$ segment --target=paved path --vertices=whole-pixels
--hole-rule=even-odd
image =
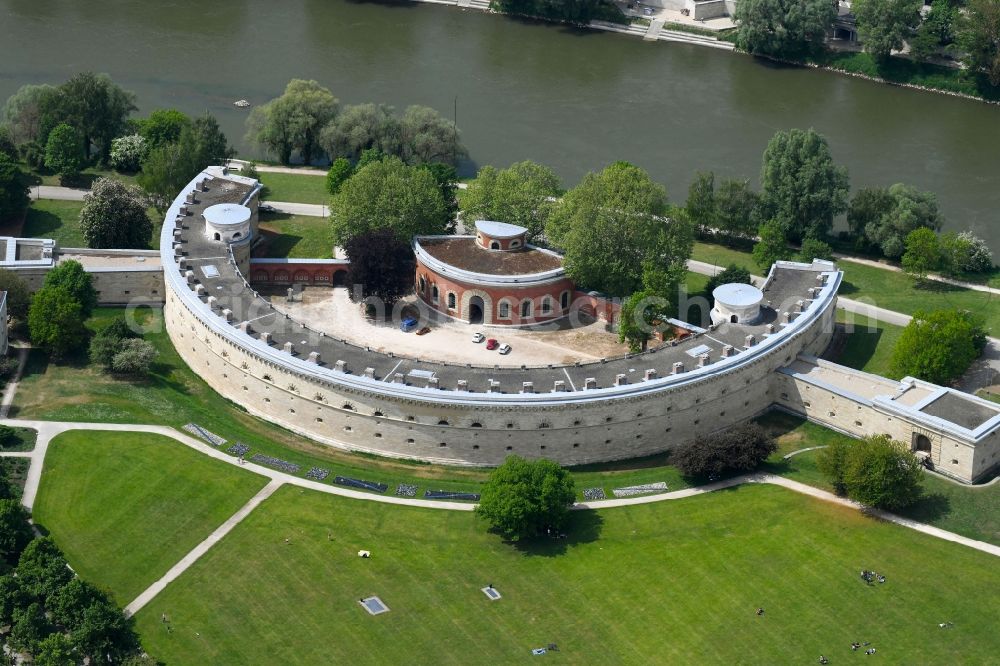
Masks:
[[[688,498],[746,483],[765,483],[780,486],[819,499],[864,512],[886,521],[1000,557],[1000,546],[979,541],[885,512],[869,509],[852,501],[811,486],[770,474],[749,474],[697,487],[645,496],[576,503],[574,509],[604,509]],[[172,438],[197,451],[230,465],[240,466],[237,458],[228,455],[201,441],[164,426],[128,424],[82,423],[2,419],[4,425],[35,428],[38,432],[38,441],[34,451],[29,454],[31,462],[22,502],[29,510],[34,502],[47,448],[53,436],[74,429],[156,433]],[[472,511],[475,507],[470,503],[424,500],[378,495],[336,487],[246,462],[241,467],[271,479],[269,485],[291,485],[333,495],[376,502],[443,510]]]
[[[18,366],[14,376],[5,388],[0,405],[0,419],[7,418],[21,378],[24,370],[30,349],[29,347],[18,347]]]
[[[85,195],[89,193],[89,189],[81,189],[56,186],[51,186],[39,185],[31,188],[30,193],[31,198],[36,200],[41,199],[76,201],[82,201]]]
[[[279,480],[272,480],[242,507],[166,572],[162,577],[151,585],[125,607],[125,613],[130,616],[139,611],[166,587],[171,582],[182,574],[199,559],[213,546],[220,541],[237,525],[241,522],[259,505],[284,484]]]
[[[928,274],[928,279],[958,287],[981,292],[1000,295],[1000,289],[990,287],[986,285],[967,282],[935,274]],[[883,262],[875,260],[838,253],[834,253],[834,258],[838,260],[842,260],[869,266],[894,272],[903,272],[901,267]]]
[[[665,23],[665,19],[653,19],[651,22],[643,38],[646,41],[656,41]]]
[[[273,201],[267,200],[265,203],[273,207],[277,212],[295,215],[322,217],[329,217],[329,208],[325,205],[300,203],[294,202],[285,202]]]

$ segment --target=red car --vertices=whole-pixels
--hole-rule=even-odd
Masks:
[[[495,339],[489,338],[486,343],[486,350],[496,350],[499,346],[499,342]]]

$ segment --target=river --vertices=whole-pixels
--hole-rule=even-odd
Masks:
[[[116,1],[0,0],[0,101],[26,83],[59,82],[82,70],[104,71],[137,95],[141,112],[172,106],[189,113],[213,112],[244,155],[254,152],[243,142],[245,111],[231,105],[242,97],[257,105],[279,94],[290,77],[317,79],[345,103],[380,101],[400,107],[423,103],[451,116],[457,97],[458,123],[475,164],[505,165],[527,158],[551,165],[570,187],[587,171],[622,158],[644,167],[667,188],[673,200],[682,202],[694,171],[711,169],[724,176],[758,179],[762,151],[775,130],[811,126],[828,137],[835,159],[849,168],[853,188],[905,182],[937,193],[950,230],[973,229],[1000,255],[1000,107],[854,79],[837,74],[765,64],[750,57],[690,45],[645,42],[635,37],[576,30],[441,6],[328,0]]]

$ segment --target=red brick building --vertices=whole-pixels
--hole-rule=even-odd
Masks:
[[[562,257],[557,253],[529,245],[525,238],[527,229],[511,224],[489,221],[476,221],[476,236],[423,236],[414,239],[413,246],[416,257],[415,293],[430,307],[453,318],[471,323],[502,325],[528,325],[554,320],[569,314],[576,294],[574,284],[565,274]]]

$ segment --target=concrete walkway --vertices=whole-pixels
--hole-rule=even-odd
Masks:
[[[82,201],[85,195],[89,193],[90,189],[81,189],[56,186],[37,185],[30,189],[30,197],[35,200],[43,199],[71,201]]]
[[[651,21],[649,26],[643,38],[646,41],[656,41],[665,23],[665,20],[659,18]]]
[[[272,480],[242,507],[166,572],[162,577],[151,585],[125,607],[125,613],[129,616],[133,615],[140,610],[170,583],[182,574],[199,559],[213,546],[220,541],[237,525],[241,522],[259,505],[284,484],[279,480]]]
[[[269,486],[286,484],[348,498],[414,507],[462,511],[474,511],[475,505],[468,503],[426,500],[377,495],[334,486],[299,477],[248,462],[241,466],[238,459],[169,427],[148,425],[59,422],[4,419],[0,422],[6,425],[34,428],[38,431],[38,440],[34,451],[20,457],[31,457],[31,462],[22,502],[29,509],[33,506],[49,442],[55,435],[71,430],[87,430],[154,433],[169,437],[199,452],[228,464],[241,467],[270,479]],[[612,508],[683,499],[747,483],[763,483],[775,485],[818,499],[838,504],[917,531],[1000,557],[1000,546],[975,540],[886,512],[873,510],[824,490],[771,474],[749,474],[697,487],[644,496],[576,503],[573,508],[579,510]],[[248,514],[256,505],[248,503],[244,508]],[[267,497],[260,497],[258,504]]]
[[[329,217],[329,208],[325,205],[272,201],[269,200],[262,203],[272,206],[277,212],[294,215],[325,217]]]

